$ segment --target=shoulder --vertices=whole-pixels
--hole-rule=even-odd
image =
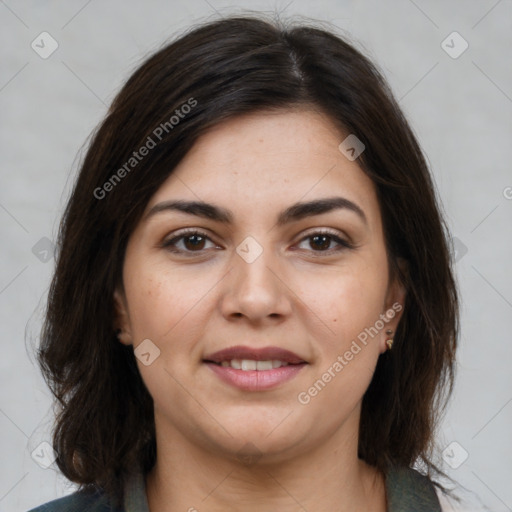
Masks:
[[[406,512],[410,510],[415,510],[415,512],[441,512],[441,508],[439,500],[436,493],[434,485],[429,478],[410,468],[399,468],[395,467],[390,470],[386,478],[386,485],[388,494],[389,512]]]
[[[27,512],[122,512],[121,510],[112,508],[105,494],[99,491],[95,492],[90,492],[78,491],[66,497],[57,499],[32,509]]]

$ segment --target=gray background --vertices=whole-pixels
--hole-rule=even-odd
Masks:
[[[43,306],[53,268],[51,241],[55,239],[57,224],[79,162],[79,152],[93,128],[102,119],[116,91],[145,56],[192,24],[247,9],[282,12],[282,17],[300,15],[331,21],[377,62],[391,84],[429,159],[458,252],[457,274],[462,296],[462,326],[456,389],[438,437],[442,450],[446,447],[444,468],[462,485],[471,491],[462,510],[512,511],[512,379],[511,374],[512,262],[512,65],[512,2],[508,0],[463,1],[379,0],[255,1],[197,0],[134,2],[86,0],[62,2],[0,0],[0,71],[1,153],[0,224],[1,249],[0,282],[1,383],[0,390],[0,511],[21,511],[74,490],[58,473],[54,465],[45,470],[37,464],[49,454],[40,443],[49,440],[52,411],[50,395],[34,362],[32,351],[37,342]],[[43,30],[49,32],[60,46],[45,60],[30,47]],[[470,47],[455,59],[444,50],[459,53],[463,42],[447,36],[457,30]]]

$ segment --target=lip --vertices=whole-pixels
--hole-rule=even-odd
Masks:
[[[234,346],[214,353],[205,357],[203,361],[222,381],[243,391],[263,391],[273,389],[288,381],[297,375],[308,363],[293,352],[277,347],[252,348],[243,346]],[[279,360],[289,365],[269,370],[250,370],[246,371],[233,368],[220,366],[220,362],[235,359],[246,359],[259,361],[272,360]]]
[[[253,348],[239,345],[227,348],[216,352],[205,357],[204,361],[208,362],[219,363],[223,361],[237,359],[244,359],[260,361],[269,360],[278,360],[292,364],[308,363],[306,361],[293,352],[277,347],[273,347]]]

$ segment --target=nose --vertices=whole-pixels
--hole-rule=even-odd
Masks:
[[[269,249],[265,249],[254,261],[245,259],[237,253],[233,255],[233,263],[228,276],[223,280],[225,289],[222,302],[222,311],[224,316],[231,319],[243,317],[253,324],[268,321],[275,323],[280,320],[284,320],[292,311],[292,298],[293,294],[282,267]]]

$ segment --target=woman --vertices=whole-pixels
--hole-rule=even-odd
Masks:
[[[34,510],[195,511],[440,511],[434,479],[441,474],[432,461],[435,426],[451,388],[458,327],[457,293],[451,268],[446,232],[426,162],[415,138],[381,75],[367,58],[338,36],[312,26],[289,27],[257,17],[230,17],[199,26],[151,56],[127,81],[92,140],[61,223],[58,263],[51,287],[39,358],[45,377],[61,407],[52,438],[59,468],[68,479],[81,485],[81,491]],[[411,468],[421,463],[424,475]]]

